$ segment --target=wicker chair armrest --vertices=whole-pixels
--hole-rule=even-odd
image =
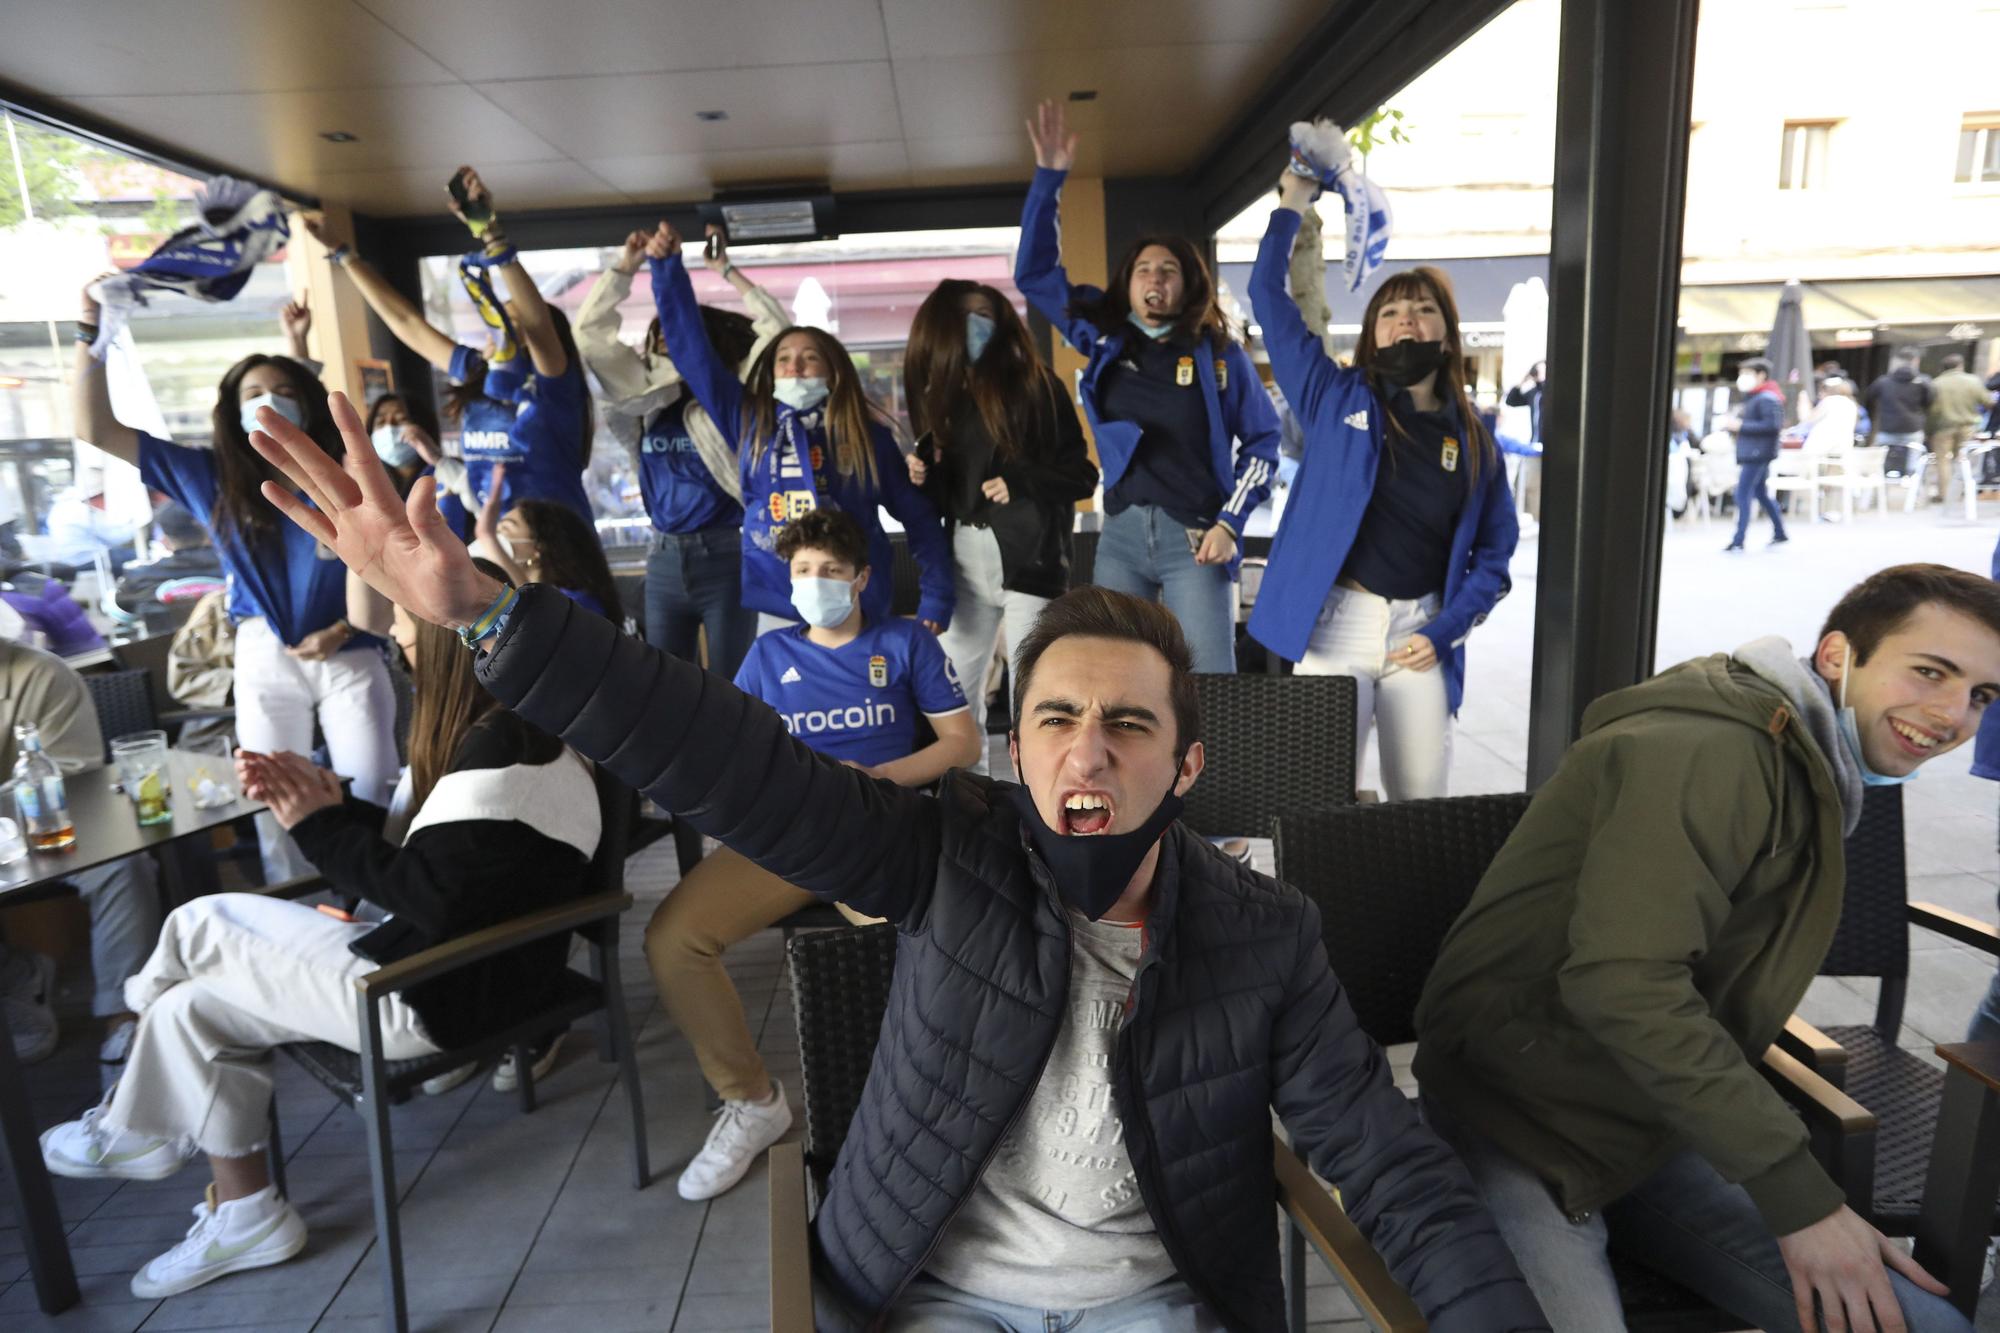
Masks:
[[[295,900],[318,892],[331,891],[334,887],[319,873],[310,873],[280,883],[247,889],[242,891],[263,896],[288,900]]]
[[[1278,1202],[1344,1287],[1371,1327],[1389,1333],[1418,1333],[1427,1327],[1423,1316],[1325,1186],[1314,1177],[1305,1163],[1282,1142],[1274,1142],[1274,1165]]]
[[[371,1003],[388,994],[395,993],[505,951],[539,939],[568,932],[621,914],[634,900],[625,893],[606,893],[575,900],[462,936],[377,969],[356,979],[354,984],[364,1000]]]
[[[1843,1089],[1848,1060],[1846,1049],[1821,1030],[1794,1014],[1787,1021],[1775,1044],[1777,1048],[1795,1057],[1837,1089]]]
[[[1875,1114],[1784,1050],[1774,1045],[1764,1056],[1762,1070],[1779,1093],[1799,1111],[1810,1126],[1828,1129],[1842,1134],[1871,1133],[1877,1129],[1879,1122]]]
[[[806,1196],[806,1172],[802,1144],[796,1141],[774,1145],[768,1152],[769,1212],[770,1327],[773,1333],[813,1333],[814,1318]]]
[[[1909,918],[1911,922],[1955,941],[2000,957],[2000,929],[1975,918],[1925,901],[1908,904]]]
[[[159,710],[158,719],[164,728],[170,729],[182,724],[197,721],[216,719],[234,719],[237,711],[233,706],[215,707],[188,707]]]
[[[1356,804],[1382,804],[1381,794],[1373,789],[1356,789]]]

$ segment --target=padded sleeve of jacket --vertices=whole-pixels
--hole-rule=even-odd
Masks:
[[[1461,643],[1511,589],[1510,562],[1519,540],[1518,515],[1507,483],[1504,462],[1497,449],[1483,464],[1485,497],[1469,557],[1469,570],[1450,601],[1441,607],[1438,616],[1422,630],[1440,654]]]
[[[1422,1121],[1396,1088],[1381,1049],[1362,1030],[1327,961],[1317,908],[1306,903],[1287,996],[1272,1034],[1273,1103],[1301,1155],[1318,1173],[1341,1190],[1342,1205],[1437,1332],[1548,1329],[1548,1325],[1462,1163]]]
[[[1222,402],[1224,426],[1239,442],[1234,461],[1234,490],[1218,518],[1240,537],[1250,514],[1268,499],[1275,476],[1281,430],[1276,410],[1258,378],[1254,364],[1242,346],[1232,340],[1226,344],[1224,358],[1228,368],[1228,387]]]
[[[1740,413],[1743,431],[1765,433],[1774,435],[1783,428],[1784,407],[1775,395],[1759,392],[1749,396]]]
[[[880,487],[880,502],[904,527],[912,557],[918,562],[920,593],[917,617],[948,628],[955,604],[956,589],[952,554],[939,513],[923,492],[909,478],[907,467],[890,431],[884,426],[871,432]]]
[[[1053,437],[1028,449],[1012,460],[997,462],[998,472],[1012,491],[1021,491],[1026,498],[1053,505],[1072,505],[1093,495],[1100,475],[1090,458],[1077,411],[1060,379],[1051,372],[1044,371],[1044,386],[1051,417],[1042,423],[1052,425]],[[933,495],[933,488],[927,483],[926,495]]]
[[[1248,287],[1253,312],[1261,328],[1275,379],[1305,432],[1309,452],[1316,436],[1324,440],[1329,433],[1317,425],[1339,399],[1345,383],[1358,373],[1338,365],[1325,352],[1323,343],[1310,331],[1288,289],[1288,265],[1301,220],[1298,214],[1281,208],[1273,212],[1255,262]]]
[[[1775,1234],[1784,1235],[1821,1219],[1841,1206],[1843,1194],[1811,1157],[1806,1128],[1716,1019],[1695,984],[1691,965],[1704,956],[1729,915],[1733,894],[1768,849],[1774,817],[1774,765],[1786,762],[1766,739],[1746,726],[1655,718],[1611,727],[1583,739],[1565,762],[1584,761],[1595,778],[1595,808],[1575,891],[1568,958],[1556,977],[1566,1009],[1658,1107],[1661,1116],[1727,1180],[1743,1185]],[[1735,812],[1727,819],[1689,819],[1689,793],[1698,791],[1700,810]]]
[[[719,677],[632,638],[547,585],[524,587],[499,641],[480,663],[479,678],[501,703],[733,849],[809,893],[908,925],[928,903],[942,844],[936,799],[871,777],[827,759],[790,737],[776,712]]]
[[[1100,294],[1093,288],[1073,288],[1061,263],[1058,212],[1059,193],[1067,172],[1037,167],[1024,206],[1014,274],[1016,286],[1037,310],[1081,353],[1090,357],[1100,336],[1095,325],[1070,311],[1079,294],[1087,300]]]
[[[650,261],[657,314],[668,353],[694,397],[717,426],[731,450],[739,449],[743,390],[732,366],[725,366],[709,342],[691,282],[679,254]]]

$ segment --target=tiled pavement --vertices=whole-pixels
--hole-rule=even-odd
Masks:
[[[628,1113],[584,1034],[541,1087],[542,1107],[530,1117],[481,1080],[396,1110],[394,1125],[413,1325],[426,1330],[679,1331],[711,1333],[767,1327],[766,1200],[761,1166],[738,1189],[705,1206],[679,1200],[672,1179],[704,1138],[710,1118],[690,1051],[660,1012],[638,950],[638,929],[674,880],[672,850],[662,843],[632,863],[629,884],[638,899],[623,936],[628,999],[637,1032],[656,1181],[642,1193],[630,1188]],[[293,1195],[313,1233],[307,1252],[291,1264],[234,1276],[168,1301],[133,1301],[127,1283],[132,1270],[180,1237],[202,1189],[197,1168],[159,1185],[57,1182],[85,1301],[54,1320],[37,1312],[17,1229],[0,1225],[0,1331],[324,1330],[378,1326],[380,1295],[361,1121],[286,1064],[280,1067],[280,1099]],[[1984,571],[1996,530],[1922,515],[1865,519],[1851,528],[1803,528],[1788,549],[1724,558],[1719,527],[1686,525],[1668,534],[1659,660],[1667,663],[1776,630],[1804,646],[1837,593],[1867,571],[1901,559],[1932,559]],[[1519,789],[1524,764],[1536,546],[1528,540],[1516,560],[1516,591],[1473,638],[1469,690],[1456,741],[1454,791]],[[1941,758],[1908,793],[1912,894],[1992,920],[1999,877],[1995,787],[1967,775],[1967,751]],[[1915,1050],[1956,1038],[1993,969],[1964,947],[1918,935],[1903,1042]],[[796,1096],[797,1046],[777,932],[765,932],[728,959],[768,1061]],[[43,1123],[70,1116],[95,1097],[94,1044],[82,1019],[69,1025],[61,1051],[28,1075]],[[1861,1022],[1873,1015],[1870,983],[1816,982],[1803,1011],[1820,1022]],[[1309,1309],[1317,1333],[1360,1329],[1350,1305],[1315,1264]],[[72,976],[65,992],[77,1014],[88,991]],[[1982,1329],[2000,1329],[2000,1310],[1988,1310]]]

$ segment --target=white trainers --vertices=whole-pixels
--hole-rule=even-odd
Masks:
[[[229,1273],[284,1262],[305,1249],[307,1230],[297,1211],[271,1185],[251,1196],[217,1205],[214,1184],[209,1185],[205,1200],[193,1209],[196,1220],[181,1243],[146,1264],[131,1280],[132,1294],[143,1299],[157,1299],[188,1291]]]
[[[530,1047],[532,1077],[539,1083],[554,1067],[561,1047],[568,1033],[563,1031],[551,1038],[546,1046],[539,1049]],[[503,1055],[492,1076],[491,1085],[495,1091],[505,1093],[517,1090],[520,1080],[519,1068],[513,1051],[509,1050]]]
[[[455,1089],[471,1078],[478,1070],[478,1062],[468,1062],[427,1079],[420,1084],[421,1091],[428,1096],[441,1096]]]
[[[745,1101],[725,1101],[704,1146],[680,1176],[677,1187],[680,1196],[690,1201],[703,1201],[720,1195],[740,1181],[761,1154],[786,1135],[794,1120],[781,1085],[774,1082],[774,1100],[766,1105]]]
[[[91,1107],[77,1120],[58,1125],[40,1135],[40,1144],[46,1167],[51,1173],[69,1178],[156,1181],[174,1175],[190,1156],[179,1144],[110,1128],[102,1124],[103,1105]]]

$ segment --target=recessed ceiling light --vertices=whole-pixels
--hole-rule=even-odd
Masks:
[[[1071,91],[1068,95],[1068,100],[1072,102],[1087,102],[1096,100],[1098,94],[1096,89],[1080,89]]]
[[[358,141],[358,136],[350,132],[337,130],[320,133],[320,137],[330,142],[337,143],[350,143]]]
[[[704,122],[720,122],[728,119],[728,111],[719,109],[696,111],[697,119]]]

